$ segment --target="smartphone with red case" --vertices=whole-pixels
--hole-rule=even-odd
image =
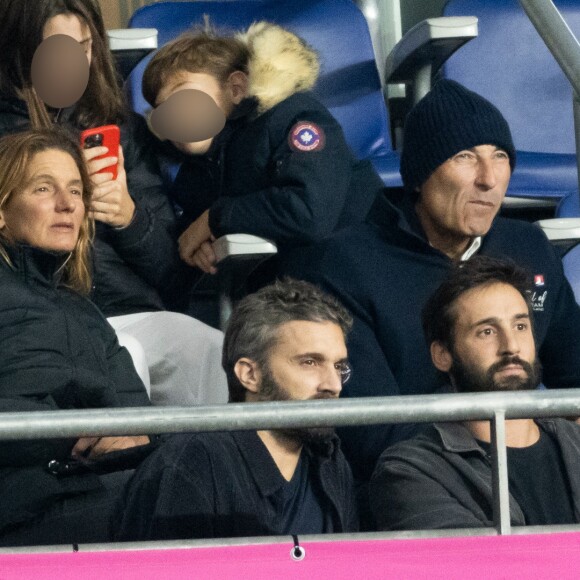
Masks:
[[[119,153],[120,131],[118,125],[108,125],[89,129],[82,131],[81,136],[81,146],[85,149],[100,146],[106,146],[109,152],[94,159],[99,159],[112,156],[118,157]],[[113,173],[113,180],[117,178],[117,163],[102,169],[97,173]]]

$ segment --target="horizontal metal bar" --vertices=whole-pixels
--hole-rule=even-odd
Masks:
[[[241,403],[213,406],[183,407],[159,407],[2,413],[0,423],[0,439],[9,440],[112,435],[122,435],[243,430],[317,426],[343,426],[400,423],[492,419],[496,411],[504,411],[506,419],[580,415],[580,389],[540,390],[509,393],[477,393],[358,398],[331,400]]]
[[[292,536],[262,536],[258,537],[154,541],[114,543],[85,544],[75,545],[75,551],[86,552],[145,550],[192,549],[199,548],[217,548],[235,546],[244,546],[286,544],[293,545]],[[441,538],[485,536],[498,536],[497,530],[491,527],[439,530],[431,530],[353,533],[347,534],[332,534],[300,535],[300,544],[306,546],[310,543],[317,542],[323,542],[327,543],[348,541],[352,542],[386,540],[409,540]],[[580,524],[572,525],[538,526],[520,526],[512,528],[512,534],[529,535],[535,535],[559,533],[580,533]],[[69,545],[0,548],[0,554],[33,553],[70,553],[73,547]]]

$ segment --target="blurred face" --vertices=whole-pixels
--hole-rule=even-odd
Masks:
[[[417,212],[430,244],[449,255],[462,252],[473,237],[484,235],[488,232],[505,196],[511,174],[509,158],[506,152],[492,145],[480,145],[468,150],[461,151],[439,166],[421,187],[419,200],[416,207]]]
[[[456,319],[452,352],[447,352],[446,368],[439,368],[450,374],[457,389],[462,392],[515,390],[534,389],[539,382],[539,367],[536,361],[535,346],[527,303],[519,292],[511,285],[496,283],[489,286],[473,289],[460,296],[456,303]]]
[[[79,42],[84,49],[90,64],[92,56],[92,39],[89,27],[74,14],[61,14],[48,20],[43,29],[43,40],[51,36],[59,34],[70,36]]]
[[[234,87],[228,82],[224,88],[215,77],[209,74],[203,73],[194,73],[182,71],[170,77],[157,96],[156,106],[160,105],[176,92],[187,89],[194,89],[205,93],[211,97],[226,118],[230,115],[235,105],[239,103],[243,95]],[[212,138],[202,141],[187,143],[183,143],[172,141],[173,145],[184,153],[191,154],[203,154],[208,150],[212,142]],[[188,113],[195,114],[195,110]]]
[[[13,193],[0,211],[0,229],[7,239],[49,251],[60,252],[71,252],[75,248],[85,212],[82,193],[83,189],[80,172],[74,160],[68,153],[58,150],[49,150],[36,154],[30,161],[22,189]]]

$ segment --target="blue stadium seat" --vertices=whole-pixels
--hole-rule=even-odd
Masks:
[[[318,51],[321,57],[321,75],[314,92],[329,109],[342,126],[348,143],[357,157],[370,159],[387,186],[400,186],[399,159],[391,144],[388,115],[377,69],[367,23],[361,11],[351,0],[241,0],[234,3],[226,0],[187,2],[160,2],[137,9],[129,23],[130,28],[156,28],[159,32],[158,43],[160,47],[189,28],[203,23],[203,15],[208,15],[212,24],[237,31],[246,27],[256,20],[269,20],[290,29],[303,38]],[[149,107],[141,95],[141,80],[148,58],[137,66],[128,79],[128,88],[133,108],[143,114]]]
[[[479,36],[456,52],[446,63],[443,70],[444,76],[458,81],[489,99],[502,111],[511,126],[518,155],[518,162],[507,194],[512,196],[549,198],[559,200],[570,191],[578,189],[571,86],[520,5],[517,0],[449,0],[444,9],[444,16],[476,16],[479,21]],[[576,0],[558,0],[557,5],[573,32],[580,33],[580,2]]]
[[[580,218],[580,199],[577,191],[572,191],[562,198],[558,205],[556,209],[556,218]]]
[[[580,245],[579,243],[565,254],[562,261],[565,273],[574,291],[576,300],[580,305]]]

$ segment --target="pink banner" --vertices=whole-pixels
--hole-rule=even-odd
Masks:
[[[128,580],[169,579],[224,580],[246,578],[254,580],[274,580],[290,578],[294,580],[386,579],[463,579],[472,577],[493,578],[541,578],[576,579],[580,577],[580,532],[524,536],[447,538],[414,540],[391,540],[320,542],[304,543],[306,554],[302,561],[294,561],[291,556],[292,543],[280,544],[162,550],[62,553],[44,554],[0,554],[0,580],[21,580],[51,578],[62,580]]]

